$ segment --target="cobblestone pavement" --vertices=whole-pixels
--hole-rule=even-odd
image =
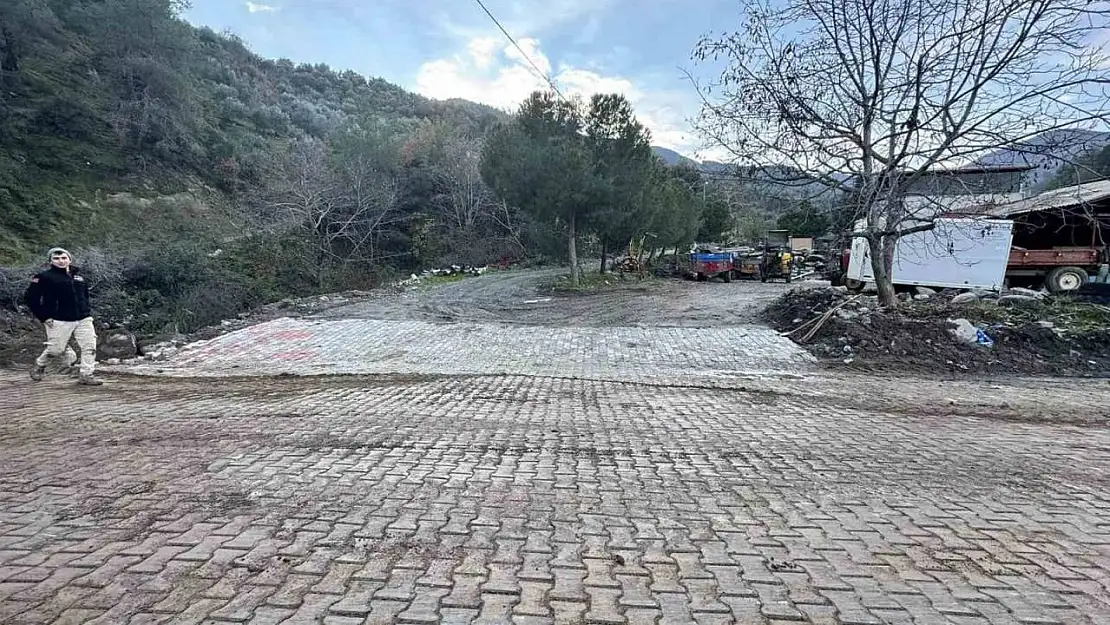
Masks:
[[[644,327],[588,327],[578,328],[465,323],[438,324],[429,322],[368,319],[321,320],[281,318],[187,347],[171,361],[124,367],[128,372],[191,376],[409,373],[432,374],[515,374],[618,379],[710,377],[759,373],[786,373],[804,370],[814,362],[811,355],[767,327],[752,325],[711,328]]]
[[[104,388],[80,388],[56,377],[35,386],[22,374],[0,372],[0,621],[6,623],[611,623],[1110,623],[1110,431],[1104,414],[1110,390],[1106,382],[921,384],[913,381],[839,378],[716,380],[708,386],[517,376],[405,376],[207,379],[112,377]]]

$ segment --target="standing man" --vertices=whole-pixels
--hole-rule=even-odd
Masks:
[[[94,386],[104,384],[94,376],[96,349],[96,335],[90,308],[88,286],[84,279],[71,264],[71,255],[63,248],[52,248],[49,253],[50,268],[33,277],[25,295],[26,302],[31,311],[45,326],[47,336],[46,349],[37,359],[31,373],[32,379],[38,381],[43,379],[47,362],[66,352],[70,337],[74,337],[80,350],[79,384]]]

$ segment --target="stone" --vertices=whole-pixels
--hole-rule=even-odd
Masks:
[[[951,304],[956,305],[965,305],[979,302],[982,298],[979,294],[972,292],[959,293],[951,299]]]
[[[113,359],[127,359],[135,357],[138,352],[138,346],[135,336],[129,332],[121,330],[113,330],[98,341],[97,348],[98,355],[102,360]]]
[[[915,289],[915,294],[919,296],[925,296],[925,298],[931,297],[937,294],[936,290],[928,287],[922,286],[917,286]]]

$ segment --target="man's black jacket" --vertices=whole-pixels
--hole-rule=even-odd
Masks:
[[[51,266],[50,268],[33,277],[25,295],[25,301],[32,312],[40,321],[52,320],[61,321],[79,321],[91,316],[88,286],[83,277],[79,275],[76,268],[71,266],[68,271]]]

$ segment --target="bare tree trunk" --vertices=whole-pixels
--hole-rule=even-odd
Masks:
[[[892,265],[894,245],[895,241],[890,236],[877,240],[873,238],[868,238],[869,256],[875,281],[877,287],[880,304],[884,306],[892,307],[897,305],[897,300],[892,279]]]
[[[579,269],[576,245],[576,214],[572,211],[569,221],[568,252],[571,269],[571,274],[570,279],[572,288],[577,288],[579,285]]]
[[[599,272],[600,274],[604,274],[606,270],[607,250],[607,245],[604,238],[601,243],[600,267]]]
[[[326,282],[327,268],[326,270],[327,260],[322,250],[317,252],[317,261],[315,270],[317,281],[317,290],[323,292]]]

